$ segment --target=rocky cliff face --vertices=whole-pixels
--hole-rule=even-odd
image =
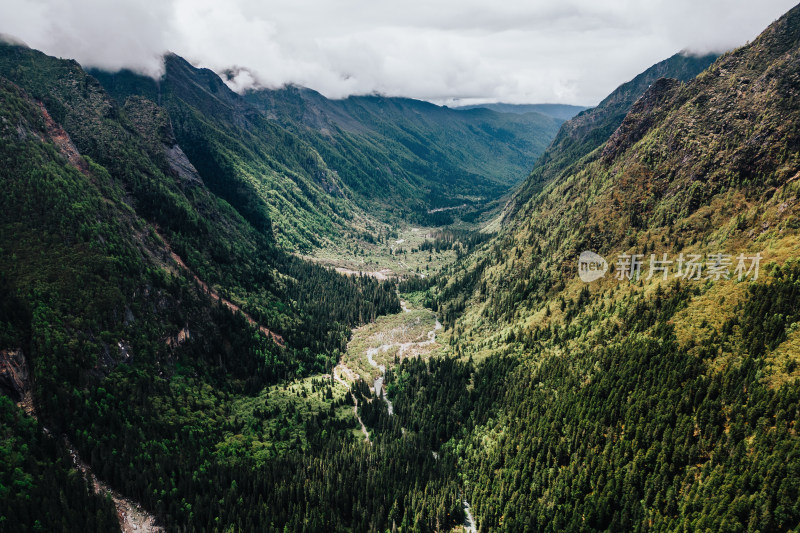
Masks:
[[[25,355],[21,349],[4,349],[0,351],[0,391],[10,397],[17,402],[22,400],[25,394],[30,388],[29,374]]]
[[[679,97],[678,92],[682,82],[668,78],[662,78],[653,83],[644,95],[634,104],[621,125],[611,136],[603,149],[602,158],[607,162],[611,162],[617,156],[642,139],[647,132],[662,118],[674,98]]]
[[[515,194],[504,215],[505,221],[513,223],[514,215],[549,182],[566,177],[578,171],[582,165],[590,163],[596,150],[603,145],[621,124],[638,99],[655,86],[664,88],[659,81],[665,78],[687,83],[706,69],[717,59],[717,55],[693,56],[679,53],[652,66],[631,80],[621,85],[595,107],[581,112],[563,124],[556,137],[537,162],[528,178]]]

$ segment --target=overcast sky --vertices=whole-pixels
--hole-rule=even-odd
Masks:
[[[783,0],[402,0],[228,0],[0,0],[0,33],[9,34],[51,55],[75,59],[84,65],[116,70],[125,67],[157,75],[164,51],[173,51],[194,63],[220,72],[232,66],[248,67],[230,84],[238,89],[256,82],[272,87],[292,82],[313,88],[332,98],[376,92],[393,96],[408,96],[442,103],[500,101],[516,103],[552,102],[594,105],[620,84],[655,63],[683,49],[699,52],[724,50],[745,44],[796,3]]]

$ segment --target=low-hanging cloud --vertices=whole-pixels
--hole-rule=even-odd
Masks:
[[[490,101],[595,104],[617,86],[652,64],[680,50],[699,52],[726,50],[746,43],[793,5],[793,1],[695,0],[654,1],[620,0],[599,3],[593,0],[491,2],[487,0],[408,0],[404,3],[357,0],[296,0],[289,2],[250,0],[118,0],[110,3],[103,0],[20,0],[0,3],[0,32],[11,35],[44,52],[108,70],[128,68],[156,77],[163,71],[162,55],[170,50],[197,64],[228,74],[230,86],[239,91],[256,84],[274,88],[288,83],[308,86],[332,98],[372,93],[418,98],[443,103],[469,103]]]

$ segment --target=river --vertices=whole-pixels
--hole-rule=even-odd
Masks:
[[[433,329],[427,332],[427,340],[418,342],[398,343],[386,343],[376,347],[368,348],[366,352],[367,360],[371,366],[380,370],[381,375],[374,379],[373,385],[375,395],[382,398],[386,402],[388,414],[393,416],[393,407],[392,403],[383,387],[386,369],[384,365],[379,364],[374,358],[378,353],[387,351],[395,346],[398,348],[397,353],[399,358],[405,351],[413,346],[423,347],[432,344],[436,341],[436,332],[443,327],[437,318]],[[474,517],[471,512],[470,504],[462,496],[462,502],[465,519],[463,526],[465,531],[469,533],[477,533]],[[401,307],[403,312],[407,313],[411,311],[408,307],[405,301],[401,301]],[[435,458],[438,459],[436,452],[432,452]]]

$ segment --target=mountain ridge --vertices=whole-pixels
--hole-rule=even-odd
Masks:
[[[547,103],[531,104],[513,104],[500,102],[494,103],[460,105],[454,106],[453,109],[460,110],[466,110],[480,108],[484,108],[500,112],[509,113],[523,113],[534,112],[544,114],[560,120],[566,121],[572,118],[577,114],[590,108],[590,106],[582,106],[566,104]]]
[[[94,70],[90,71],[121,103],[135,93],[169,107],[180,142],[190,159],[215,160],[208,168],[193,160],[201,174],[226,177],[223,183],[211,187],[246,213],[264,211],[287,233],[287,239],[280,238],[282,245],[312,249],[327,237],[340,238],[356,218],[362,230],[378,232],[370,217],[385,223],[401,217],[423,223],[451,218],[450,214],[430,215],[429,210],[467,203],[477,215],[512,186],[554,134],[559,121],[542,115],[519,117],[481,113],[466,115],[425,102],[409,99],[369,96],[330,101],[313,90],[291,86],[276,90],[262,89],[236,94],[211,70],[196,68],[174,54],[165,55],[166,76],[158,82],[127,71],[112,74]],[[250,162],[246,180],[224,168],[233,165],[225,154],[229,148],[213,148],[221,132],[224,145],[233,146],[247,138],[246,145],[234,149],[242,154],[253,145],[264,145],[263,136],[282,138],[281,147],[274,143],[247,157]],[[280,194],[272,197],[260,181],[263,154],[278,155],[292,149],[274,170],[295,181],[300,190],[289,190],[278,175],[265,180],[269,188],[274,187]],[[300,234],[287,217],[288,212],[314,230]],[[234,197],[225,183],[236,182],[242,193]],[[248,137],[254,125],[262,139]],[[203,118],[204,126],[196,125],[195,113]],[[333,193],[339,200],[324,198]],[[193,152],[193,144],[203,145]]]
[[[800,262],[800,139],[797,132],[800,42],[800,5],[788,12],[748,45],[721,56],[709,68],[688,82],[660,78],[635,101],[618,127],[583,160],[542,183],[536,171],[528,179],[529,198],[511,216],[497,237],[440,278],[428,294],[444,325],[452,334],[451,347],[460,358],[494,365],[515,362],[503,381],[507,390],[492,420],[477,425],[457,444],[471,506],[481,528],[500,531],[535,530],[792,530],[800,521],[796,472],[800,466],[800,441],[794,431],[800,387],[797,333]],[[591,284],[578,278],[580,252],[592,251],[608,263]],[[687,258],[698,260],[691,275],[686,269]]]
[[[515,193],[504,211],[504,219],[508,220],[547,182],[574,170],[619,127],[630,108],[652,83],[665,76],[683,81],[693,78],[711,64],[718,56],[714,54],[695,56],[678,53],[650,67],[627,82],[618,87],[595,107],[581,112],[563,124],[555,138],[535,164],[529,177]]]

